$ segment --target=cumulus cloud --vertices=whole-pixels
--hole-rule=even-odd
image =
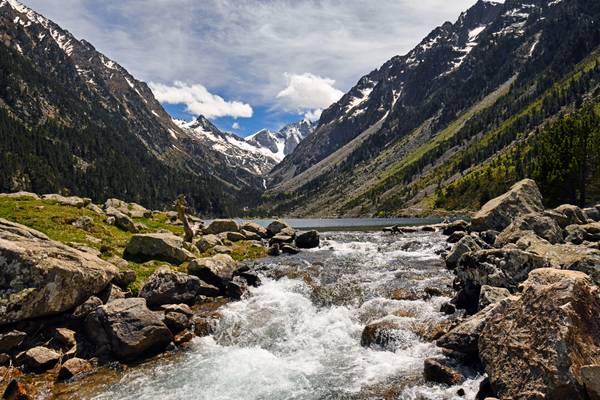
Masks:
[[[241,129],[241,125],[237,122],[234,122],[231,127],[231,128],[235,130],[239,130]]]
[[[253,110],[250,105],[237,101],[227,101],[217,95],[210,93],[205,86],[199,84],[189,85],[176,80],[172,86],[159,83],[150,83],[149,85],[158,101],[170,104],[185,104],[187,112],[196,116],[202,115],[208,118],[215,118],[228,116],[235,118],[251,118],[253,114]]]
[[[324,78],[310,73],[298,74],[285,73],[284,75],[287,80],[287,87],[278,93],[276,97],[280,100],[283,108],[290,111],[296,111],[306,112],[305,117],[311,119],[317,119],[316,115],[320,115],[320,111],[338,100],[343,96],[343,92],[335,88],[335,81],[332,79]]]

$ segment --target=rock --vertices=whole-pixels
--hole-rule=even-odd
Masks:
[[[190,322],[188,317],[184,314],[176,312],[165,312],[164,322],[174,335],[190,327]]]
[[[4,353],[0,353],[0,366],[4,366],[9,364],[11,360],[11,358],[8,354]],[[2,376],[1,367],[0,369],[0,376]]]
[[[91,363],[83,359],[74,357],[66,361],[62,364],[58,373],[57,380],[61,381],[70,379],[77,375],[87,372],[92,370],[93,368]]]
[[[94,221],[91,217],[87,216],[82,216],[72,223],[72,225],[83,230],[88,231],[88,232],[92,230],[94,226]]]
[[[191,317],[194,315],[194,311],[186,304],[165,304],[160,307],[160,309],[166,312],[175,312],[183,314],[189,317]]]
[[[570,225],[585,224],[587,223],[587,219],[584,214],[582,210],[578,207],[573,205],[562,205],[553,210],[565,216],[567,222],[566,226]]]
[[[118,299],[122,299],[127,297],[127,294],[118,287],[116,285],[110,284],[103,291],[97,295],[102,301],[105,305]]]
[[[582,210],[583,213],[587,220],[591,220],[595,222],[600,222],[600,209],[599,209],[595,207],[589,207],[591,208],[586,208]]]
[[[143,262],[154,260],[158,260],[176,264],[180,264],[189,259],[193,258],[193,254],[183,248],[183,239],[170,233],[153,233],[151,234],[139,234],[133,235],[126,247],[125,254],[125,258],[131,259],[136,261]]]
[[[481,310],[485,309],[488,305],[494,304],[510,296],[511,295],[508,289],[504,288],[494,287],[487,285],[483,285],[480,290],[479,301],[479,305],[478,309]]]
[[[239,276],[246,281],[247,284],[251,286],[256,287],[260,286],[261,282],[259,276],[254,273],[250,272],[240,272],[236,271],[233,275]]]
[[[479,236],[482,241],[491,246],[495,244],[497,238],[500,233],[500,232],[493,230],[488,230],[479,233]]]
[[[210,223],[208,227],[205,229],[205,233],[210,234],[218,234],[226,232],[239,232],[240,228],[236,221],[231,219],[216,219]]]
[[[448,255],[445,260],[446,265],[448,269],[454,269],[458,266],[459,261],[463,255],[469,252],[481,250],[481,247],[477,243],[473,237],[469,236],[465,236],[453,247],[451,251]]]
[[[591,242],[600,242],[600,222],[594,222],[594,223],[579,225],[571,225],[567,226],[566,230],[568,235],[566,239],[567,242],[579,245],[586,241]]]
[[[579,384],[582,380],[581,366],[595,364],[600,356],[600,290],[584,273],[551,269],[538,269],[531,272],[527,281],[522,284],[522,296],[501,301],[506,304],[504,309],[494,314],[483,329],[479,341],[479,353],[490,381],[499,398],[523,398],[523,394],[548,399],[584,399]]]
[[[173,342],[177,345],[181,345],[190,342],[194,337],[194,333],[188,330],[184,330],[175,336]]]
[[[267,228],[268,235],[272,237],[278,234],[284,230],[285,229],[294,231],[292,227],[286,222],[282,220],[275,220],[268,225]]]
[[[95,296],[92,296],[83,303],[77,307],[75,309],[72,314],[73,319],[84,319],[89,313],[93,311],[97,308],[103,305],[103,303],[101,299]]]
[[[106,216],[114,218],[114,225],[123,230],[127,232],[136,233],[138,232],[136,225],[131,218],[127,215],[114,208],[110,207],[105,210]]]
[[[42,196],[42,200],[53,201],[61,205],[68,206],[76,207],[77,208],[81,208],[85,207],[91,203],[91,199],[86,198],[82,198],[74,196],[67,197],[56,194],[46,194]]]
[[[109,208],[113,208],[126,215],[133,218],[150,218],[153,213],[142,206],[136,203],[128,203],[124,201],[117,199],[111,198],[106,201],[104,205],[105,210],[108,210]]]
[[[27,319],[57,314],[73,308],[82,303],[88,298],[104,289],[118,272],[117,268],[95,256],[48,239],[45,235],[21,225],[0,219],[0,302],[0,326]]]
[[[440,312],[441,312],[447,315],[451,315],[455,313],[456,311],[456,306],[448,302],[445,303],[444,302],[440,308]]]
[[[232,299],[236,300],[240,300],[247,291],[248,290],[246,281],[239,276],[235,276],[232,280],[227,283],[225,291],[226,296]]]
[[[367,325],[364,329],[361,336],[361,346],[392,351],[396,350],[396,345],[399,337],[398,333],[403,328],[398,323],[391,321],[382,321]]]
[[[168,268],[160,268],[152,274],[140,291],[140,296],[146,299],[148,306],[160,306],[166,304],[172,304],[183,303],[191,305],[195,303],[197,296],[201,295],[213,297],[219,295],[219,290],[213,286],[208,285],[195,276],[169,270]]]
[[[240,232],[241,235],[244,236],[245,239],[243,240],[256,241],[260,241],[263,239],[262,238],[259,234],[249,231],[242,229]]]
[[[38,372],[42,372],[51,368],[54,367],[61,357],[60,354],[53,350],[42,346],[38,346],[32,348],[17,355],[15,360],[18,365],[23,366],[26,370]]]
[[[536,183],[530,179],[526,179],[514,184],[508,192],[496,198],[491,200],[483,206],[481,210],[475,214],[471,222],[471,229],[479,232],[492,229],[493,230],[501,231],[511,224],[512,221],[520,216],[533,213],[542,213],[544,209],[542,202],[542,196]]]
[[[469,227],[469,223],[463,220],[457,220],[450,223],[444,228],[443,233],[444,235],[449,236],[457,232],[467,232]]]
[[[213,234],[208,234],[210,235],[205,235],[197,239],[194,243],[198,250],[203,253],[214,247],[223,245],[221,239],[217,236]]]
[[[37,194],[29,192],[23,191],[18,191],[20,192],[8,193],[0,193],[0,198],[25,199],[23,200],[40,200],[41,198]]]
[[[228,255],[233,253],[233,252],[232,248],[224,246],[215,246],[213,249],[213,251],[217,254],[223,254]]]
[[[281,253],[280,245],[276,243],[274,244],[269,246],[268,250],[267,248],[267,253],[269,256],[273,256],[275,257],[280,255]]]
[[[295,240],[295,243],[298,248],[304,249],[308,249],[315,248],[319,247],[320,241],[320,237],[318,232],[313,230],[313,231],[304,232],[298,235]]]
[[[116,218],[112,216],[108,216],[110,217],[107,217],[105,222],[109,225],[114,226],[116,222]]]
[[[262,238],[266,238],[268,237],[268,233],[267,229],[260,225],[256,223],[252,222],[248,222],[244,224],[243,224],[241,228],[246,231],[251,232],[252,232],[258,235]]]
[[[104,213],[102,209],[98,206],[92,203],[89,204],[85,207],[98,215],[104,215]]]
[[[114,265],[120,269],[123,270],[127,268],[128,268],[129,264],[126,260],[118,256],[114,255],[113,254],[107,261]],[[127,273],[127,271],[120,271],[119,275],[122,273]],[[115,279],[120,279],[118,275]]]
[[[0,353],[10,352],[21,344],[27,336],[27,334],[18,330],[14,330],[0,335]]]
[[[285,235],[281,234],[278,234],[274,236],[269,240],[269,245],[271,246],[275,244],[283,245],[284,244],[289,244],[293,243],[294,239],[292,236]]]
[[[128,299],[120,299],[98,308],[87,316],[85,323],[86,332],[91,341],[95,343],[97,348],[108,347],[115,357],[121,360],[132,360],[147,356],[163,350],[172,341],[172,334],[166,325],[160,320],[158,316],[147,308],[145,298],[130,298]]]
[[[233,274],[239,264],[228,255],[222,254],[218,254],[209,258],[195,259],[191,261],[188,267],[188,271],[189,273],[198,277],[205,282],[221,289],[225,289],[226,285],[233,278]]]
[[[463,375],[449,364],[446,360],[439,358],[429,358],[424,361],[424,377],[427,382],[437,383],[452,386],[462,383],[466,379]]]
[[[70,348],[76,345],[76,334],[73,330],[66,328],[55,328],[52,332],[52,337],[57,340],[61,344],[69,347]]]
[[[463,238],[469,235],[467,234],[469,233],[462,231],[457,231],[459,232],[455,232],[449,235],[446,241],[449,243],[453,244],[457,243]]]
[[[237,242],[242,241],[248,239],[242,233],[238,232],[225,232],[226,239],[232,242]]]
[[[299,253],[301,251],[296,247],[288,244],[284,244],[281,248],[281,251],[285,254],[294,255]]]
[[[583,385],[590,400],[600,400],[600,363],[595,365],[589,365],[581,367],[581,377]]]
[[[28,390],[25,384],[15,379],[12,379],[7,386],[2,396],[2,400],[29,400],[32,398],[28,394]]]
[[[215,320],[212,318],[199,317],[195,317],[192,321],[194,327],[194,331],[195,335],[201,337],[208,336],[214,333],[215,324]]]
[[[544,239],[553,244],[563,242],[563,233],[561,228],[555,220],[550,217],[545,216],[541,214],[528,214],[517,218],[503,231],[498,236],[495,243],[495,247],[501,247],[509,243],[516,243],[523,235],[527,231],[532,231],[539,237]]]
[[[113,279],[112,283],[122,289],[127,289],[128,286],[136,281],[137,275],[135,271],[130,269],[126,269],[124,270],[120,270],[117,276]]]
[[[518,284],[526,279],[530,271],[536,269],[550,266],[549,261],[545,258],[533,253],[528,252],[518,249],[504,249],[481,250],[464,254],[460,261],[456,271],[457,277],[464,282],[469,281],[478,286],[486,285],[508,289],[514,292],[517,288]]]

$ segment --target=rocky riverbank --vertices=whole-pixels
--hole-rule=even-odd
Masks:
[[[424,373],[427,380],[455,386],[465,380],[462,368],[467,367],[486,375],[476,398],[525,399],[600,399],[600,246],[600,206],[584,209],[571,205],[564,205],[552,210],[544,210],[540,193],[534,181],[524,180],[514,185],[509,192],[487,203],[469,222],[457,221],[447,226],[444,231],[453,247],[444,257],[448,268],[454,272],[456,295],[442,310],[459,318],[455,326],[436,340],[446,356],[425,360]]]
[[[53,382],[65,382],[92,373],[101,366],[138,362],[154,355],[183,348],[196,336],[203,336],[212,333],[220,306],[243,297],[248,287],[260,285],[260,279],[254,271],[239,265],[240,260],[284,253],[295,254],[302,248],[319,247],[318,232],[298,233],[283,221],[275,221],[266,228],[251,222],[240,224],[233,220],[215,220],[206,226],[200,219],[176,212],[149,211],[137,204],[110,199],[103,205],[95,205],[88,199],[55,195],[38,196],[30,193],[0,194],[0,333],[0,390],[6,398],[35,398],[48,391]]]

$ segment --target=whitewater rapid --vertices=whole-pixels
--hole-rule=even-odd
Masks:
[[[424,384],[421,377],[424,359],[441,354],[435,345],[421,338],[416,327],[434,324],[448,318],[439,312],[440,305],[449,299],[446,294],[452,278],[444,269],[437,253],[446,246],[440,234],[427,233],[393,236],[380,233],[325,233],[321,249],[310,251],[291,257],[270,258],[252,263],[252,267],[263,271],[263,284],[242,301],[228,304],[220,309],[221,318],[214,334],[208,337],[195,339],[191,349],[181,356],[130,369],[117,383],[106,386],[93,398],[98,400],[193,399],[229,400],[296,399],[456,399],[473,398],[478,386],[478,379],[469,380],[463,385],[450,388]],[[361,347],[361,333],[366,324],[387,319],[400,323],[403,328],[397,335],[393,352]],[[392,292],[399,291],[416,293],[412,300],[392,300]],[[424,297],[423,290],[438,287],[444,294]],[[460,387],[466,391],[465,398],[456,394]]]

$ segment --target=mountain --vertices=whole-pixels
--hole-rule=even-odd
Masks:
[[[264,129],[246,138],[241,138],[237,135],[221,131],[202,115],[195,120],[190,122],[175,120],[176,124],[184,130],[193,134],[198,140],[214,150],[224,155],[230,168],[241,168],[258,176],[264,176],[287,155],[291,153],[301,141],[315,129],[313,123],[308,121],[301,121],[284,126],[279,132],[274,132]]]
[[[200,212],[212,215],[237,214],[245,207],[251,207],[258,199],[264,180],[246,168],[230,164],[229,157],[197,138],[195,134],[176,125],[154,97],[147,85],[137,80],[122,67],[99,52],[88,42],[78,40],[67,31],[15,0],[0,0],[0,125],[2,132],[0,139],[0,191],[28,190],[38,192],[57,192],[84,195],[100,201],[108,197],[116,197],[154,207],[168,206],[179,193],[187,194],[189,204]]]
[[[381,215],[426,214],[438,208],[461,209],[478,208],[486,199],[502,193],[520,176],[533,174],[536,165],[530,158],[536,152],[523,152],[523,148],[534,148],[535,136],[562,113],[580,109],[596,99],[598,83],[598,47],[600,43],[600,2],[585,0],[509,0],[498,2],[480,0],[453,23],[447,22],[435,29],[417,46],[406,55],[394,57],[378,69],[365,76],[336,103],[323,112],[315,132],[268,175],[268,190],[263,196],[263,210],[274,214],[305,215]]]

